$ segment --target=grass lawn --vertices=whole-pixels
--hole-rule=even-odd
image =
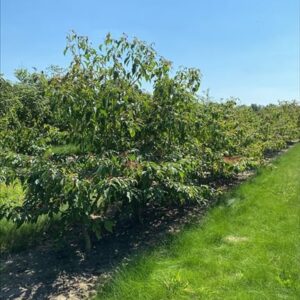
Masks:
[[[283,155],[274,163],[260,172],[257,176],[226,195],[222,204],[212,209],[203,220],[201,224],[191,226],[175,237],[169,240],[154,250],[142,253],[127,266],[121,268],[115,276],[113,281],[98,292],[96,299],[223,299],[300,299],[300,145],[298,144]]]

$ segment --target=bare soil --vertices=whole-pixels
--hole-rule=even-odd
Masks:
[[[53,246],[53,241],[49,240],[33,249],[16,254],[11,254],[1,257],[0,299],[83,299],[91,297],[97,287],[106,283],[119,266],[126,264],[133,258],[137,250],[145,249],[154,246],[163,239],[180,231],[185,225],[200,219],[206,210],[206,206],[191,206],[180,208],[169,208],[147,211],[145,215],[144,224],[129,224],[124,228],[119,228],[114,234],[107,236],[96,242],[88,256],[82,249],[82,245],[68,240],[60,247]]]

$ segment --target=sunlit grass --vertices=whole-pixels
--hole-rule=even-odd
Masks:
[[[48,156],[52,154],[64,155],[81,154],[82,152],[82,151],[79,146],[72,144],[65,144],[67,145],[53,146],[49,149],[46,151],[45,156]]]
[[[300,241],[299,237],[300,225],[300,144],[279,159],[270,167],[266,168],[256,177],[225,196],[222,203],[210,211],[201,223],[188,228],[176,237],[154,250],[142,253],[128,266],[123,268],[115,275],[114,280],[98,292],[97,299],[227,299],[300,299]]]

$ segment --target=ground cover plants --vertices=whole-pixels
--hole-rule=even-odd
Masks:
[[[220,194],[217,183],[230,181],[238,172],[258,166],[262,163],[265,156],[285,148],[291,142],[300,138],[300,108],[297,102],[282,102],[265,106],[251,105],[239,105],[236,99],[219,102],[198,95],[202,75],[199,70],[192,68],[173,70],[171,62],[158,55],[152,46],[137,39],[130,40],[125,34],[116,40],[108,34],[103,43],[95,48],[87,38],[73,33],[68,36],[65,53],[71,57],[71,63],[67,68],[51,67],[45,71],[18,70],[16,74],[17,82],[10,82],[1,76],[0,121],[0,181],[9,188],[17,182],[21,187],[21,201],[13,201],[9,196],[1,197],[0,218],[18,227],[28,224],[37,224],[42,219],[57,220],[62,234],[76,230],[85,243],[86,251],[90,250],[94,238],[101,238],[104,232],[111,232],[118,223],[128,220],[143,222],[143,212],[150,206],[180,206],[190,203],[204,204]],[[145,83],[152,88],[145,91]]]

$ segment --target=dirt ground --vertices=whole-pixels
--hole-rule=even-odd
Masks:
[[[159,241],[168,235],[175,234],[181,230],[184,225],[192,222],[200,218],[208,207],[186,207],[181,210],[174,208],[166,209],[154,217],[149,214],[144,221],[144,225],[132,225],[122,230],[118,230],[114,235],[108,236],[95,243],[91,252],[86,256],[78,244],[72,243],[61,249],[53,249],[51,241],[32,249],[16,254],[12,254],[5,257],[1,258],[1,282],[0,299],[82,299],[89,298],[93,293],[96,287],[103,284],[109,280],[118,267],[129,262],[134,256],[138,249],[148,248],[154,246]]]

